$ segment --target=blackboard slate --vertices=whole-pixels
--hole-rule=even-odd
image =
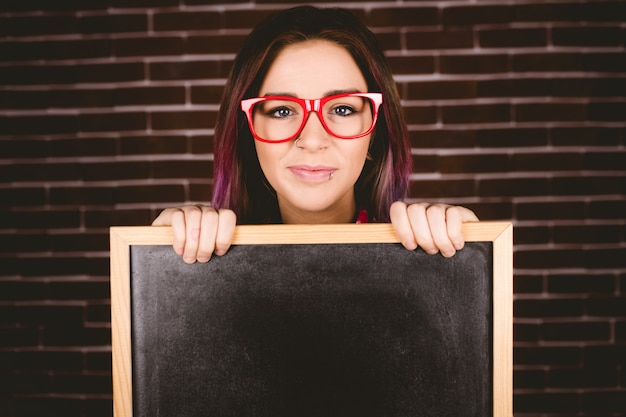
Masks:
[[[451,259],[427,255],[422,250],[408,251],[398,244],[233,245],[226,256],[214,258],[207,264],[185,265],[169,246],[131,246],[133,416],[221,417],[396,416],[492,416],[492,242],[470,242]]]

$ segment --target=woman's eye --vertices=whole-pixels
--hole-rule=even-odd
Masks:
[[[354,113],[355,113],[355,109],[349,106],[338,106],[332,109],[332,114],[338,116],[348,116]]]
[[[291,116],[293,113],[290,108],[285,107],[281,107],[279,108],[275,108],[266,113],[271,117],[278,118],[283,118]]]

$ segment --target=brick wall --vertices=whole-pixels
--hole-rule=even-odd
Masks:
[[[515,225],[515,336],[514,405],[516,416],[611,416],[626,415],[626,22],[625,1],[529,0],[507,1],[347,1],[340,3],[362,16],[380,38],[392,65],[409,119],[415,163],[411,199],[454,202],[472,207],[483,220],[512,220]],[[251,26],[270,11],[288,6],[289,1],[234,1],[218,4],[208,0],[3,0],[0,9],[0,416],[111,416],[111,394],[108,268],[108,227],[114,225],[148,225],[162,207],[208,200],[211,188],[213,126],[223,83],[234,55]]]

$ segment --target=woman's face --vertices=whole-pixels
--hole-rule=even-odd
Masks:
[[[282,217],[284,223],[349,223],[355,214],[354,186],[364,166],[369,146],[371,135],[355,139],[340,139],[333,136],[324,129],[316,112],[310,114],[298,140],[281,143],[267,143],[254,140],[261,167],[267,179],[276,192]],[[260,97],[271,95],[285,95],[308,99],[316,99],[343,92],[367,92],[367,82],[350,54],[343,48],[332,42],[320,40],[302,42],[285,47],[278,55],[271,66],[259,92]]]

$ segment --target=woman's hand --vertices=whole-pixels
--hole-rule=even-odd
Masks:
[[[393,203],[390,209],[391,222],[403,245],[410,250],[415,250],[418,246],[431,255],[440,252],[445,257],[451,257],[459,250],[463,248],[465,242],[461,230],[462,223],[467,222],[478,221],[477,216],[470,210],[464,207],[441,204],[418,203],[408,204],[399,201]]]
[[[208,262],[213,253],[220,256],[226,253],[231,244],[236,222],[236,216],[233,211],[226,209],[217,210],[209,206],[196,205],[164,209],[153,222],[152,226],[172,226],[174,235],[173,242],[173,247],[176,253],[182,256],[185,263]]]

